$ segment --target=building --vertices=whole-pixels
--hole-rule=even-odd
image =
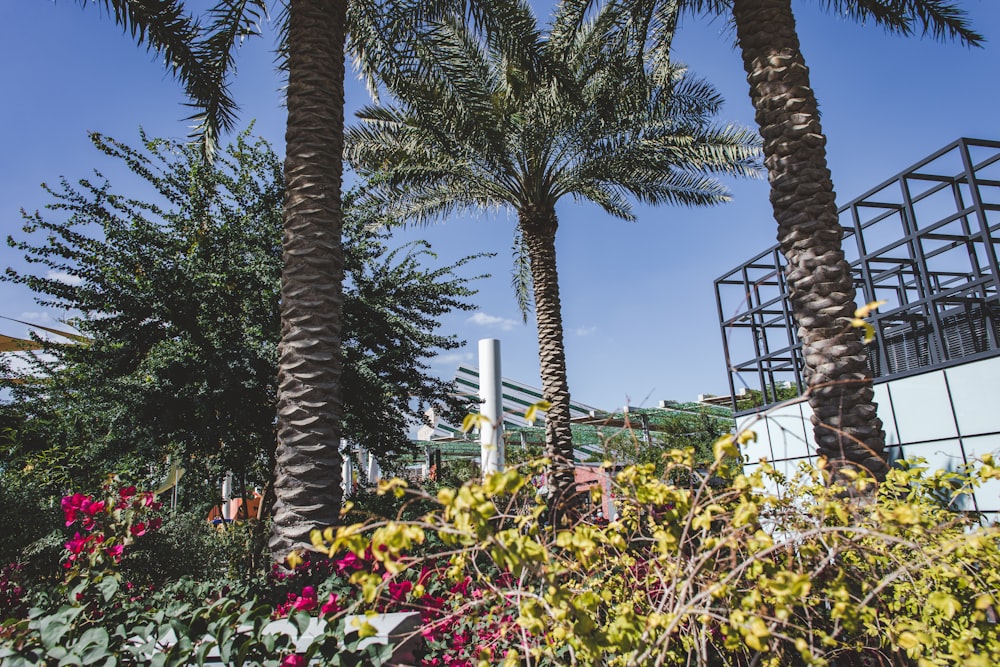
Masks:
[[[871,318],[876,335],[868,350],[879,414],[883,422],[891,458],[923,457],[936,469],[954,469],[985,453],[1000,454],[1000,372],[1000,142],[961,138],[839,208],[845,253],[853,268],[859,303],[881,300],[887,301]],[[783,258],[776,245],[721,277],[715,286],[733,409],[741,423],[764,411],[769,417],[753,425],[760,438],[746,450],[751,465],[763,455],[787,472],[812,455],[812,430],[808,404],[801,403],[774,410],[772,406],[804,390],[800,347],[786,297]],[[959,509],[985,512],[995,521],[1000,507],[1000,481],[978,489]]]
[[[611,476],[604,462],[612,461],[611,469],[642,459],[642,450],[681,447],[696,443],[702,445],[704,459],[711,458],[711,444],[720,435],[731,432],[734,426],[731,409],[717,405],[663,401],[655,408],[624,408],[618,411],[607,412],[573,401],[571,405],[571,426],[576,464],[577,489],[582,492],[597,484],[604,489],[602,515],[607,518],[613,517]],[[543,399],[541,389],[503,377],[501,382],[504,445],[509,463],[542,455],[545,442],[544,413],[532,424],[523,417],[527,408]],[[418,443],[427,455],[420,474],[426,475],[430,468],[460,459],[480,460],[481,446],[475,434],[462,433],[458,427],[446,423],[430,414],[431,423],[418,431]],[[455,374],[458,391],[470,398],[469,412],[478,412],[480,374],[476,367],[462,365]]]

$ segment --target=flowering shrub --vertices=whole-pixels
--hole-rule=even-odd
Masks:
[[[8,618],[21,617],[27,612],[27,604],[25,598],[26,592],[21,583],[23,566],[15,563],[4,566],[0,571],[0,620]]]
[[[427,496],[398,480],[383,484],[382,493],[419,497],[434,509],[418,520],[357,523],[314,533],[314,551],[291,559],[291,568],[274,568],[255,599],[252,589],[183,582],[143,595],[110,587],[100,577],[85,578],[81,600],[37,610],[0,628],[0,664],[83,663],[85,657],[110,656],[123,665],[148,662],[152,652],[164,651],[172,664],[196,663],[214,649],[224,664],[259,664],[277,667],[311,664],[382,664],[344,643],[349,614],[416,611],[421,617],[422,667],[573,665],[849,665],[862,664],[987,666],[1000,663],[1000,627],[996,623],[1000,577],[1000,529],[977,526],[976,517],[951,510],[952,501],[985,481],[1000,479],[1000,470],[990,457],[958,471],[932,473],[917,459],[894,469],[876,491],[872,479],[847,473],[835,484],[822,466],[787,479],[765,464],[749,475],[725,472],[741,438],[728,436],[717,443],[711,475],[729,475],[725,486],[673,484],[694,466],[692,451],[671,452],[666,475],[649,465],[627,468],[616,476],[616,519],[599,524],[582,521],[566,529],[545,524],[545,503],[525,500],[530,478],[543,462]],[[143,495],[101,499],[69,497],[66,520],[82,529],[71,571],[95,559],[113,567],[116,551],[150,526]],[[269,635],[262,629],[276,616],[301,629],[322,616],[321,634],[305,653],[296,653],[291,637]],[[355,637],[360,640],[375,632],[362,618]],[[169,630],[178,640],[168,649],[156,643]]]
[[[61,504],[65,517],[66,528],[78,524],[83,533],[77,531],[65,545],[68,552],[63,566],[74,574],[85,573],[100,567],[114,567],[120,563],[127,547],[133,543],[135,539],[160,528],[162,519],[151,514],[160,509],[161,505],[150,492],[138,492],[135,486],[125,486],[113,490],[112,479],[103,486],[108,497],[98,500],[85,494],[75,493],[62,499]]]
[[[616,476],[619,519],[600,526],[583,522],[559,531],[537,521],[547,510],[541,503],[526,513],[506,511],[529,477],[512,470],[437,495],[438,509],[417,522],[346,526],[313,535],[317,546],[330,554],[372,552],[389,576],[358,572],[353,579],[372,608],[401,599],[414,606],[433,589],[451,585],[427,620],[429,650],[423,665],[642,665],[649,664],[754,665],[817,665],[873,663],[982,666],[1000,664],[1000,627],[996,622],[1000,576],[1000,528],[978,526],[976,517],[952,511],[948,504],[984,481],[1000,479],[1000,471],[990,457],[956,472],[931,472],[918,460],[894,469],[875,493],[872,478],[850,472],[836,483],[821,465],[789,480],[765,464],[751,475],[732,474],[725,488],[677,486],[667,481],[694,465],[692,451],[674,451],[666,475],[656,475],[653,465],[629,467]],[[712,474],[723,474],[742,437],[725,437],[716,444]],[[432,537],[444,544],[435,555],[414,557]],[[414,494],[399,480],[384,485],[383,492]],[[428,568],[438,576],[428,586]]]

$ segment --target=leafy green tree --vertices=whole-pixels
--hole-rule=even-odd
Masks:
[[[786,277],[793,314],[798,325],[818,453],[827,457],[834,465],[865,468],[881,479],[887,473],[884,433],[873,402],[872,377],[866,363],[866,350],[857,330],[849,325],[857,306],[853,278],[841,246],[842,235],[817,104],[800,46],[790,0],[620,0],[642,20],[636,24],[651,27],[659,57],[664,57],[676,24],[678,7],[733,18],[761,135],[771,190],[770,198],[778,228],[778,240],[787,263]],[[822,0],[818,4],[834,13],[863,23],[870,22],[888,31],[908,35],[917,30],[937,38],[955,39],[969,46],[979,45],[983,38],[969,27],[961,3],[948,0]],[[648,36],[640,30],[640,41]]]
[[[5,279],[31,287],[41,305],[82,313],[73,323],[88,340],[85,344],[45,340],[45,354],[28,358],[29,366],[7,382],[13,399],[3,408],[18,434],[6,448],[5,462],[28,466],[57,494],[61,488],[93,487],[107,472],[127,472],[131,478],[159,479],[168,455],[188,468],[190,502],[214,498],[215,483],[226,469],[251,484],[267,482],[273,465],[281,256],[280,243],[283,184],[280,161],[267,144],[242,134],[207,167],[195,148],[169,141],[144,139],[140,151],[99,135],[92,136],[99,151],[124,163],[149,186],[149,193],[121,195],[102,177],[48,189],[54,199],[47,214],[25,214],[25,237],[7,241],[41,269],[29,274],[8,270]],[[448,384],[427,375],[427,359],[437,351],[459,347],[456,338],[437,334],[439,316],[453,309],[471,309],[469,280],[455,274],[472,256],[450,266],[428,269],[421,264],[430,254],[426,244],[416,243],[391,250],[372,213],[352,207],[345,242],[348,281],[345,290],[345,437],[366,447],[390,470],[397,454],[408,450],[407,428],[429,404],[447,403]]]
[[[346,47],[370,82],[375,63],[388,64],[390,47],[406,37],[412,24],[447,9],[457,9],[483,25],[501,25],[513,17],[489,0],[397,0],[390,2],[331,0],[298,0],[283,4],[279,32],[279,61],[287,74],[286,173],[281,294],[282,342],[279,348],[278,401],[278,445],[275,487],[278,499],[271,543],[272,554],[279,560],[294,548],[308,547],[310,529],[338,521],[340,502],[340,428],[342,411],[341,348],[344,262],[341,240],[343,221],[341,194],[344,105],[344,60]],[[206,25],[193,18],[177,0],[105,0],[93,4],[102,8],[139,43],[164,55],[167,67],[182,82],[194,109],[203,156],[210,158],[219,135],[233,127],[236,107],[227,90],[237,48],[247,36],[256,35],[269,6],[266,0],[221,0],[206,12]]]
[[[610,3],[589,19],[586,2],[560,2],[547,32],[541,30],[527,1],[511,0],[494,4],[515,19],[488,27],[481,38],[460,16],[444,14],[427,20],[420,38],[398,52],[379,73],[396,102],[391,106],[362,109],[362,126],[348,130],[346,155],[354,168],[367,175],[380,175],[373,195],[394,217],[424,222],[467,208],[510,207],[517,215],[515,246],[522,252],[515,279],[525,318],[533,289],[544,399],[550,403],[546,418],[546,455],[554,462],[548,478],[556,497],[564,500],[575,491],[565,351],[555,250],[556,204],[564,197],[595,202],[613,217],[634,220],[629,198],[652,204],[708,205],[729,199],[714,174],[752,175],[757,163],[757,144],[748,131],[712,123],[722,101],[711,86],[666,61],[647,61],[642,69],[633,66],[638,53],[628,48],[628,16]]]

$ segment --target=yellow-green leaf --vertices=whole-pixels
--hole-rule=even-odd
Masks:
[[[886,300],[876,300],[868,303],[856,309],[854,314],[855,318],[864,318],[869,316],[873,310],[877,310],[881,306],[886,304]]]
[[[547,412],[551,407],[551,403],[546,400],[542,400],[533,404],[527,408],[524,414],[524,419],[532,426],[538,417],[538,412]]]
[[[462,433],[467,433],[474,428],[481,428],[485,425],[490,425],[490,420],[482,414],[474,413],[470,413],[465,416],[460,429]]]

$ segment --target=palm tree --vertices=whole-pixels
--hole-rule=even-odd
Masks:
[[[842,236],[817,105],[797,36],[790,0],[621,0],[654,35],[659,31],[673,34],[678,4],[694,12],[732,15],[761,135],[779,243],[787,264],[786,275],[793,315],[799,330],[817,451],[831,462],[834,470],[845,467],[862,468],[881,479],[887,470],[883,428],[873,401],[872,376],[866,362],[866,349],[857,330],[848,325],[857,306],[851,271],[841,247]],[[870,21],[889,31],[909,35],[917,28],[934,37],[956,39],[967,45],[979,45],[983,38],[969,28],[963,10],[951,0],[822,0],[819,4],[841,15],[862,22]],[[669,48],[669,40],[659,39],[655,49]]]
[[[311,529],[337,523],[341,501],[340,396],[341,358],[340,342],[343,274],[341,191],[344,102],[344,58],[347,29],[347,0],[290,0],[284,17],[281,49],[288,75],[282,289],[282,338],[279,349],[278,398],[278,441],[275,454],[273,527],[269,547],[278,561],[293,549],[308,546]],[[210,22],[205,27],[190,15],[179,0],[106,0],[96,3],[139,43],[163,55],[168,68],[182,84],[196,111],[196,134],[208,160],[221,133],[232,129],[237,107],[226,91],[236,49],[245,36],[257,34],[257,24],[267,12],[267,0],[222,0],[207,12]]]
[[[341,192],[344,101],[344,63],[348,0],[291,0],[282,21],[282,53],[288,75],[283,250],[281,293],[282,338],[279,348],[277,445],[275,454],[273,527],[269,547],[277,560],[292,550],[309,544],[310,530],[337,522],[341,502],[340,397],[341,357],[340,344],[343,270]],[[183,4],[174,0],[104,0],[104,7],[124,29],[165,56],[174,71],[197,110],[198,135],[208,159],[221,132],[232,129],[236,106],[225,91],[237,47],[245,36],[257,33],[257,24],[267,12],[266,0],[223,0],[209,10],[207,27],[185,14]]]
[[[361,126],[347,131],[345,156],[354,168],[378,184],[373,195],[399,219],[426,222],[466,208],[510,207],[517,214],[516,246],[524,251],[520,288],[533,289],[543,396],[551,404],[546,419],[546,454],[551,460],[549,483],[555,512],[560,516],[575,491],[567,377],[555,245],[558,223],[556,204],[565,196],[597,203],[610,215],[627,220],[634,219],[629,197],[651,204],[707,205],[728,200],[727,192],[713,174],[752,175],[758,162],[758,145],[748,130],[711,124],[722,102],[712,87],[663,59],[633,66],[638,55],[628,45],[628,17],[610,3],[589,17],[587,1],[560,2],[547,32],[540,31],[529,4],[519,0],[492,3],[511,20],[491,25],[480,38],[457,16],[439,15],[427,21],[421,38],[392,58],[393,69],[379,72],[396,104],[360,110]]]
[[[288,70],[285,181],[281,299],[282,336],[279,351],[278,388],[278,442],[275,454],[273,526],[268,548],[279,559],[292,550],[309,543],[309,532],[314,528],[337,523],[341,501],[340,421],[342,412],[340,384],[342,363],[341,328],[343,264],[341,191],[344,103],[344,58],[347,0],[294,0],[288,4],[287,33],[287,66]]]
[[[274,487],[276,499],[270,549],[277,561],[296,548],[308,547],[310,530],[337,523],[341,501],[341,286],[343,274],[341,190],[344,104],[344,66],[345,44],[370,82],[377,62],[384,61],[391,45],[403,39],[417,22],[451,10],[462,12],[476,25],[492,26],[509,19],[488,0],[398,0],[394,2],[331,0],[288,0],[280,24],[282,64],[288,75],[282,289],[282,339],[279,350],[278,425]],[[236,49],[245,37],[258,34],[261,18],[267,15],[267,0],[221,0],[207,12],[206,26],[187,14],[182,0],[100,0],[96,3],[140,44],[158,52],[183,86],[196,112],[197,136],[209,160],[219,136],[233,127],[237,108],[227,91]]]
[[[288,73],[282,289],[282,338],[279,348],[278,397],[278,441],[275,455],[273,528],[268,548],[277,561],[293,550],[308,547],[312,529],[337,524],[342,501],[341,396],[342,357],[341,346],[343,260],[341,190],[344,136],[344,61],[346,44],[374,93],[373,71],[383,65],[393,44],[406,38],[423,17],[454,9],[467,12],[472,20],[488,25],[506,19],[486,1],[438,0],[384,2],[335,0],[293,0],[288,3],[286,21],[282,33]]]

